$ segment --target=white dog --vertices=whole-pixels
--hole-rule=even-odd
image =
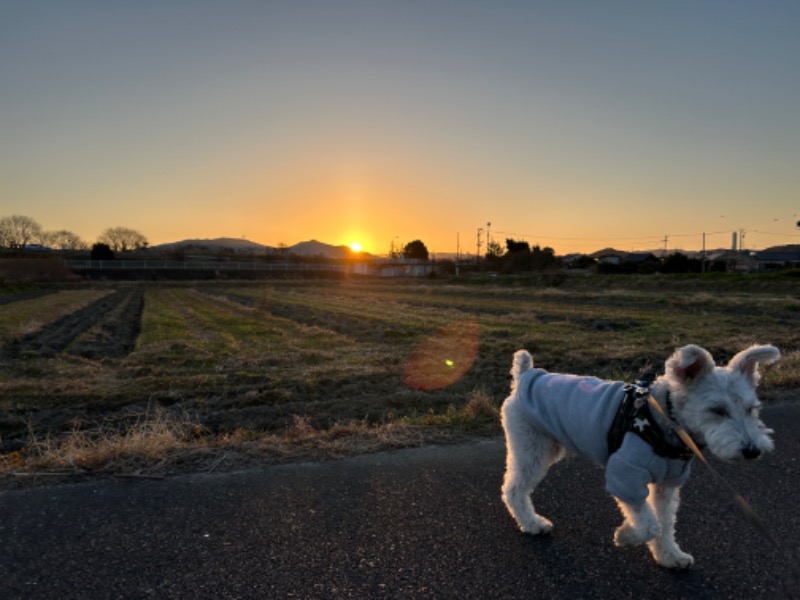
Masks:
[[[657,563],[669,568],[685,568],[693,564],[693,557],[681,550],[674,539],[674,526],[679,500],[679,489],[689,476],[692,455],[661,414],[648,408],[647,395],[651,396],[674,423],[686,430],[696,443],[723,460],[753,459],[772,449],[771,431],[759,419],[760,403],[754,391],[759,379],[758,363],[771,364],[781,356],[774,346],[755,346],[738,353],[725,368],[715,366],[712,356],[699,346],[690,345],[677,350],[666,363],[665,374],[650,385],[628,386],[621,382],[609,382],[590,377],[554,374],[534,368],[530,353],[522,349],[514,354],[512,389],[501,410],[507,445],[507,460],[502,499],[524,533],[545,534],[553,528],[551,522],[535,512],[530,495],[552,465],[569,452],[584,455],[606,468],[606,488],[616,499],[625,519],[614,535],[616,545],[647,544]]]

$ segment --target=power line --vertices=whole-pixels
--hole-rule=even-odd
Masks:
[[[757,230],[749,229],[748,232],[755,233],[762,235],[771,235],[781,237],[788,237],[793,238],[797,237],[797,234],[784,233],[770,232],[761,231]]]
[[[549,240],[568,241],[591,241],[614,240],[623,240],[628,241],[643,240],[663,240],[663,236],[616,237],[607,236],[601,237],[567,237],[545,236],[537,234],[508,232],[495,230],[494,234],[499,234],[524,238],[533,238]]]
[[[628,237],[624,236],[582,237],[567,237],[551,236],[528,233],[511,232],[495,230],[494,234],[519,237],[525,239],[529,238],[536,239],[563,241],[602,241],[606,240],[613,241],[656,241],[663,242],[665,237],[672,238],[696,238],[704,235],[708,236],[719,235],[729,235],[734,229],[709,232],[684,233],[674,234]],[[782,237],[796,237],[798,234],[771,232],[751,229],[747,229],[747,232]]]

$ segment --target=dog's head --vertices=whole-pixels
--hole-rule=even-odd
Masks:
[[[670,389],[676,417],[697,442],[706,444],[712,453],[723,460],[750,459],[758,458],[763,452],[771,451],[774,445],[770,435],[774,432],[767,428],[759,417],[760,402],[757,397],[755,389],[760,378],[759,364],[768,364],[780,359],[780,351],[772,346],[753,346],[734,356],[726,367],[717,367],[710,353],[694,344],[678,349],[666,363],[665,379]]]

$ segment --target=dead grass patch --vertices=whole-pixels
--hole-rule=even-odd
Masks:
[[[476,389],[471,393],[467,402],[462,408],[457,408],[455,404],[450,404],[443,413],[431,411],[422,415],[414,415],[404,418],[401,422],[414,425],[460,430],[475,433],[490,434],[500,432],[499,410],[493,399],[483,389]]]
[[[784,352],[778,362],[769,366],[764,377],[763,383],[773,386],[782,388],[787,387],[792,387],[797,385],[797,376],[800,371],[800,351],[792,351],[788,352]]]
[[[432,428],[428,425],[403,421],[372,425],[365,420],[335,423],[331,428],[316,429],[308,417],[295,416],[293,424],[280,433],[256,432],[242,429],[216,437],[185,415],[177,417],[157,407],[123,430],[101,426],[84,430],[74,430],[61,437],[48,436],[40,439],[31,431],[29,443],[23,448],[0,456],[0,487],[19,487],[46,479],[50,482],[73,477],[100,476],[158,478],[191,470],[205,472],[241,469],[257,465],[282,463],[293,461],[334,459],[387,450],[419,446],[432,442],[446,442],[463,438],[464,431]],[[498,412],[484,396],[476,395],[460,417],[449,419],[460,424],[490,418]]]
[[[49,435],[38,439],[34,431],[30,433],[30,441],[26,447],[27,455],[24,465],[30,470],[71,470],[75,472],[130,472],[141,466],[162,460],[171,453],[186,447],[196,426],[187,419],[177,419],[169,415],[164,408],[156,407],[139,418],[131,425],[122,429],[101,425],[89,429],[75,430],[64,436]]]

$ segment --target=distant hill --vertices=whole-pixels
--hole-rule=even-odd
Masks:
[[[266,254],[280,251],[293,255],[306,257],[347,258],[353,253],[347,245],[335,246],[314,240],[306,241],[280,249],[272,246],[268,246],[247,240],[236,238],[215,238],[213,239],[190,239],[153,246],[152,250],[161,251],[188,250],[213,253],[223,250],[231,250],[238,253],[247,254]]]
[[[800,252],[800,244],[789,244],[787,245],[783,245],[770,247],[763,250],[763,252],[777,253],[794,252]]]
[[[351,256],[352,252],[349,247],[344,245],[338,246],[333,246],[316,240],[304,241],[287,248],[287,252],[299,256],[324,256],[330,258],[345,258]]]
[[[221,249],[230,249],[238,252],[253,253],[267,252],[274,249],[274,248],[243,239],[235,238],[223,238],[205,239],[190,239],[153,246],[150,248],[156,250],[167,250],[186,249],[190,248],[208,251],[217,251]]]

